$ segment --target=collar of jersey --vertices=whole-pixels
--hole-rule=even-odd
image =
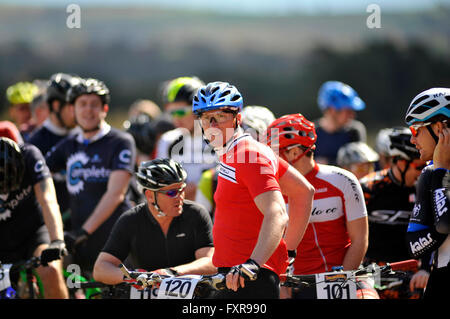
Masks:
[[[111,126],[105,122],[103,121],[102,121],[99,132],[89,139],[85,139],[83,136],[83,132],[82,132],[81,128],[78,127],[76,128],[77,132],[76,140],[81,144],[90,144],[100,139],[110,132],[111,128]]]
[[[224,150],[225,148],[226,150],[225,154],[226,153],[236,146],[240,141],[246,138],[252,138],[250,134],[249,133],[245,133],[243,134],[238,136],[229,142],[224,146]]]
[[[62,128],[57,126],[48,118],[44,121],[43,126],[46,128],[52,133],[56,135],[63,136],[67,135],[69,132],[69,130],[65,128]]]

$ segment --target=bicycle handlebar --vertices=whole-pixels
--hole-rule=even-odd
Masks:
[[[128,270],[125,265],[121,264],[120,263],[119,268],[121,270],[125,277],[136,280],[136,284],[140,286],[146,287],[153,286],[162,282],[166,278],[173,278],[174,276],[163,275],[153,272],[137,272]],[[225,275],[219,273],[212,275],[201,275],[198,284],[203,286],[206,285],[211,287],[217,290],[221,290],[226,288],[225,281]]]
[[[361,276],[369,274],[375,274],[377,271],[380,274],[391,274],[395,271],[413,271],[418,269],[418,261],[414,259],[400,261],[399,262],[387,263],[386,265],[380,266],[376,264],[371,264],[361,269],[350,271],[356,276]],[[287,286],[305,287],[315,283],[315,274],[301,275],[294,275],[280,274],[280,282]],[[337,275],[340,272],[336,272]]]

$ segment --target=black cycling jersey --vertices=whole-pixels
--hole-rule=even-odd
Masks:
[[[119,218],[114,227],[103,250],[123,261],[130,267],[135,269],[142,268],[148,271],[185,264],[195,260],[195,251],[201,248],[213,246],[212,231],[212,223],[209,214],[203,206],[188,200],[184,200],[183,211],[181,215],[174,218],[171,223],[166,237],[158,223],[150,212],[147,204],[143,203],[127,211]]]
[[[41,208],[35,196],[34,189],[34,185],[47,178],[51,177],[50,172],[46,164],[43,156],[39,149],[33,145],[23,143],[20,147],[25,163],[25,173],[19,190],[6,194],[0,194],[0,261],[2,261],[2,256],[23,248],[24,243],[29,242],[29,238],[34,237],[37,231],[44,223]]]
[[[32,135],[29,138],[29,143],[34,145],[38,147],[44,156],[54,146],[67,136],[68,132],[66,129],[62,129],[55,126],[47,119],[41,127],[34,131]],[[65,177],[66,173],[65,168],[58,172],[52,174],[52,175],[57,197],[58,203],[59,204],[61,213],[65,212],[69,207],[69,195],[67,190]]]
[[[341,129],[333,133],[329,133],[320,126],[320,121],[316,119],[315,123],[317,137],[315,155],[316,160],[326,159],[328,165],[336,165],[337,154],[340,147],[347,143],[361,141],[366,143],[366,129],[363,123],[354,119]]]
[[[436,231],[433,207],[434,200],[433,196],[437,190],[432,187],[432,181],[434,173],[432,165],[428,165],[422,172],[417,183],[417,199],[409,223],[407,234],[407,241],[410,255],[416,258],[435,250],[443,243],[447,236],[447,234],[442,234]],[[448,209],[448,206],[441,209]],[[448,198],[445,203],[448,204]]]
[[[46,156],[47,164],[52,172],[66,169],[67,173],[66,185],[70,196],[71,224],[74,230],[79,229],[93,212],[100,200],[107,190],[108,181],[112,170],[125,170],[134,173],[135,153],[135,145],[132,136],[125,132],[112,128],[108,125],[104,125],[98,134],[89,140],[84,139],[81,132],[67,137],[58,143]],[[84,245],[78,248],[75,258],[76,262],[80,264],[82,268],[91,268],[94,264],[98,254],[103,247],[116,220],[123,212],[131,208],[130,203],[127,196],[118,206],[109,218],[92,234]]]
[[[369,244],[366,257],[375,262],[392,262],[405,260],[410,258],[405,240],[406,232],[411,214],[415,201],[415,187],[411,187],[401,186],[401,183],[395,177],[391,169],[385,169],[368,175],[361,179],[360,182],[364,193],[368,215],[369,229]]]

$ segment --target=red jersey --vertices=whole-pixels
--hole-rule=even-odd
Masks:
[[[225,153],[221,156],[220,163],[217,188],[214,197],[216,205],[213,232],[215,251],[213,258],[213,262],[216,267],[231,267],[243,263],[250,258],[257,241],[264,216],[253,201],[255,197],[267,191],[280,191],[279,179],[288,169],[289,164],[277,156],[270,147],[256,141],[248,133],[238,137],[229,144]],[[286,245],[283,238],[275,251],[266,263],[262,266],[273,271],[278,274],[284,273],[288,264]]]
[[[312,274],[331,271],[333,266],[341,266],[348,248],[351,244],[346,227],[346,222],[367,216],[367,212],[361,185],[353,174],[343,169],[333,166],[316,164],[312,171],[304,176],[315,188],[313,207],[308,225],[304,236],[297,249],[297,257],[294,263],[294,274]]]

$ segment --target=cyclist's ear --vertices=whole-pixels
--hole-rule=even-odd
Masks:
[[[103,109],[104,112],[108,112],[109,110],[109,105],[108,104],[104,104]]]

